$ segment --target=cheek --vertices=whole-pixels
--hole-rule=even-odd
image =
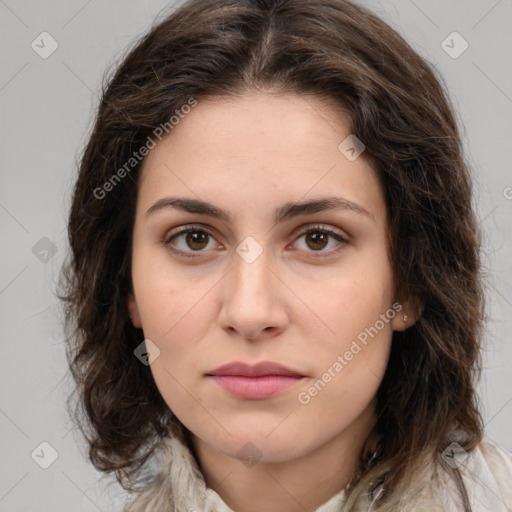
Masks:
[[[170,285],[164,275],[158,281],[145,283],[145,289],[140,289],[139,297],[142,323],[145,337],[150,339],[158,348],[159,354],[149,367],[158,390],[170,409],[180,418],[186,418],[190,421],[204,421],[204,407],[200,407],[201,399],[195,388],[197,373],[201,368],[201,340],[208,336],[207,330],[212,323],[211,313],[207,311],[208,302],[204,297],[204,289],[198,290],[198,286],[182,286],[174,281]]]
[[[196,368],[201,341],[208,338],[208,329],[212,328],[216,317],[215,304],[212,299],[215,293],[215,276],[200,278],[192,272],[170,265],[163,254],[156,258],[149,250],[145,255],[142,251],[133,260],[133,281],[135,294],[145,338],[149,339],[161,350],[158,359],[150,366],[153,374],[161,374],[166,371],[180,378],[180,381],[189,379],[190,368]],[[173,385],[171,378],[169,385]]]
[[[207,331],[214,319],[211,308],[203,297],[204,293],[199,293],[197,287],[184,292],[173,288],[157,290],[149,290],[147,295],[141,293],[140,307],[144,336],[152,340],[158,347],[161,352],[161,359],[172,372],[194,365],[194,354],[200,344],[201,340],[208,336]]]
[[[322,305],[318,306],[318,310],[323,312],[322,319],[330,328],[332,334],[331,339],[335,340],[336,348],[341,348],[367,329],[374,325],[391,306],[393,302],[393,275],[392,270],[386,260],[379,261],[378,257],[373,258],[361,255],[341,270],[336,277],[326,282],[321,295]],[[385,322],[385,327],[378,323],[379,330],[390,331],[390,322]]]
[[[205,294],[205,286],[200,286],[185,272],[178,272],[165,262],[159,261],[150,253],[140,252],[134,255],[132,274],[134,289],[145,338],[151,340],[158,348],[158,355],[150,365],[150,370],[161,395],[169,407],[177,414],[191,414],[194,402],[185,390],[192,390],[193,369],[198,369],[198,345],[207,335],[206,330],[212,323],[212,312],[207,310],[209,303]],[[201,415],[200,407],[196,412]]]
[[[169,257],[161,247],[148,247],[140,247],[134,252],[132,266],[132,277],[135,294],[145,336],[161,344],[168,344],[168,340],[177,338],[181,340],[185,339],[183,333],[176,335],[181,331],[187,331],[187,339],[193,339],[195,331],[201,326],[197,323],[197,317],[206,313],[204,308],[206,303],[204,278],[202,279],[189,270],[183,270],[175,265],[171,265]]]
[[[318,402],[350,403],[365,402],[375,393],[386,368],[392,339],[392,321],[397,312],[393,308],[393,279],[392,270],[384,258],[379,262],[378,258],[368,258],[361,256],[339,274],[337,278],[324,283],[322,304],[317,303],[318,311],[322,311],[322,321],[329,327],[328,334],[321,342],[315,344],[316,379],[320,381],[316,387],[323,397]],[[314,396],[317,391],[311,390]]]

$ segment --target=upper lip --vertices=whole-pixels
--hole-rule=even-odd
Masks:
[[[241,376],[254,377],[270,375],[274,375],[296,377],[304,377],[301,373],[277,363],[268,361],[263,361],[253,365],[242,362],[235,361],[221,366],[210,372],[206,375],[221,376]]]

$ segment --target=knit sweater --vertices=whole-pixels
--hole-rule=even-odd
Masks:
[[[135,497],[122,512],[234,512],[213,489],[208,488],[195,458],[185,440],[179,436],[165,437],[159,451],[158,462],[155,466],[156,473],[146,489]],[[468,491],[472,512],[512,512],[512,454],[492,442],[486,437],[476,448],[466,455],[458,467]],[[405,501],[406,505],[399,509],[403,512],[456,512],[464,510],[453,478],[437,464],[427,468],[417,479],[415,490],[411,490]],[[314,512],[348,512],[346,490],[342,489]],[[374,497],[374,493],[368,492],[360,495],[350,512],[360,512],[373,510],[370,497]]]

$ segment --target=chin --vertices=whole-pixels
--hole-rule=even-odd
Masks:
[[[202,437],[203,441],[216,451],[233,458],[244,460],[273,463],[283,463],[294,459],[314,448],[314,439],[309,441],[293,434],[286,429],[282,429],[278,434],[276,428],[277,422],[272,425],[263,424],[256,428],[252,425],[247,425],[242,429],[235,428],[231,425],[227,426],[227,430],[233,434],[232,436],[226,433],[220,438],[209,435]]]

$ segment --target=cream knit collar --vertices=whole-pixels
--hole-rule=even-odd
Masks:
[[[213,489],[207,487],[204,478],[192,453],[184,439],[176,436],[164,438],[162,447],[158,456],[159,460],[156,466],[160,468],[156,481],[145,492],[138,496],[126,512],[234,512]],[[345,491],[341,490],[314,512],[341,512],[345,498]]]
[[[184,437],[179,434],[164,438],[155,461],[155,477],[146,490],[137,496],[124,512],[234,512],[213,489],[208,488],[196,461]],[[473,512],[509,512],[504,502],[510,507],[512,498],[512,456],[503,450],[487,442],[485,451],[480,447],[470,453],[464,464],[462,474],[470,495]],[[416,490],[405,501],[406,505],[399,509],[404,512],[457,512],[461,510],[457,491],[451,478],[443,472],[427,469],[418,479]],[[347,512],[345,504],[347,498],[345,490],[340,490],[314,512]],[[372,510],[369,495],[362,494],[359,498],[351,512],[360,512]]]

